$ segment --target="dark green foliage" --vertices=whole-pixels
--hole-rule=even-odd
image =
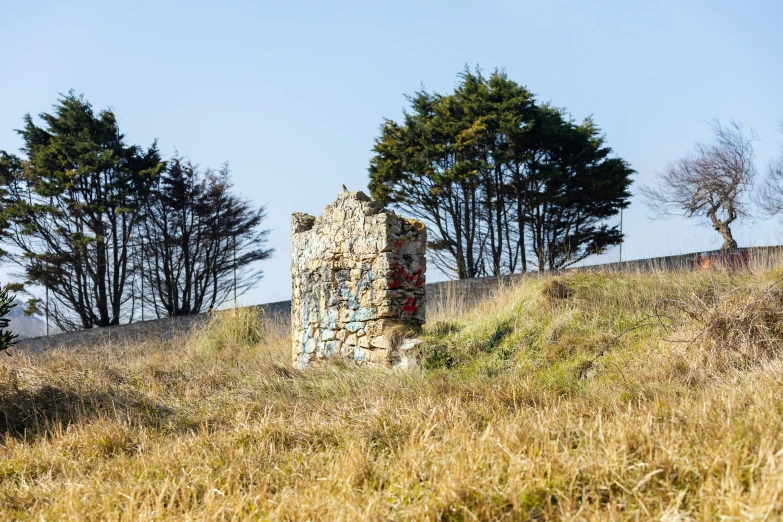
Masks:
[[[16,296],[10,294],[6,288],[0,290],[0,352],[8,349],[15,343],[15,339],[19,336],[7,329],[10,323],[9,313],[16,304],[14,301]]]
[[[439,321],[427,330],[429,336],[425,338],[422,355],[422,364],[424,368],[430,370],[441,369],[453,369],[472,361],[481,354],[493,354],[501,361],[509,360],[516,351],[516,347],[507,345],[504,341],[516,331],[512,320],[504,320],[482,335],[460,339],[454,335],[463,328],[456,323]]]
[[[465,68],[453,93],[446,95],[421,91],[408,98],[410,106],[400,123],[386,119],[376,142],[369,170],[371,192],[375,198],[394,205],[428,224],[434,261],[442,269],[463,278],[510,273],[528,270],[528,250],[534,255],[531,261],[539,270],[564,268],[623,240],[618,229],[603,223],[628,205],[631,169],[624,160],[614,157],[592,119],[576,125],[562,110],[538,103],[527,89],[510,80],[501,70],[487,77]]]
[[[96,114],[85,99],[71,91],[60,99],[51,113],[40,113],[43,126],[38,126],[29,114],[24,117],[24,127],[18,131],[24,142],[22,159],[0,151],[0,176],[3,182],[1,224],[2,240],[14,248],[7,254],[24,272],[24,284],[48,288],[51,295],[49,314],[63,331],[119,324],[123,316],[127,317],[133,268],[131,261],[132,241],[143,216],[143,206],[154,181],[164,167],[155,144],[146,149],[127,144],[112,111],[104,110]]]
[[[488,353],[494,351],[502,342],[507,336],[513,332],[513,326],[508,320],[498,325],[493,333],[487,341],[479,346],[480,351]]]
[[[542,143],[536,147],[535,159],[526,163],[526,191],[528,199],[525,206],[532,250],[537,259],[538,269],[556,269],[569,266],[592,254],[601,253],[609,246],[619,244],[623,239],[617,228],[602,223],[629,205],[631,178],[633,171],[624,160],[611,156],[612,150],[605,146],[605,139],[590,118],[580,125],[564,120],[560,112],[544,107],[545,118],[553,121],[540,127],[555,127],[555,131],[544,133]]]
[[[263,276],[256,262],[269,258],[274,250],[265,248],[269,231],[260,228],[265,216],[265,207],[253,208],[249,202],[233,194],[227,164],[218,171],[208,170],[202,171],[188,160],[175,157],[155,183],[146,206],[146,215],[142,225],[143,237],[139,242],[138,263],[144,266],[143,276],[147,290],[143,297],[153,308],[158,317],[194,314],[214,309],[231,296],[236,286],[237,294],[241,295]]]
[[[453,369],[456,365],[455,359],[451,354],[447,347],[439,346],[434,346],[426,355],[423,360],[422,363],[423,368],[429,371],[441,369]]]

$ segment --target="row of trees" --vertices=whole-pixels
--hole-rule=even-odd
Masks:
[[[0,239],[8,248],[0,253],[23,270],[15,290],[47,289],[46,311],[63,331],[120,324],[146,308],[159,317],[197,313],[217,307],[233,293],[242,294],[263,276],[256,263],[269,257],[268,230],[261,228],[266,211],[233,194],[228,168],[202,169],[181,156],[164,162],[155,143],[146,148],[128,144],[111,109],[96,113],[83,97],[70,92],[59,100],[52,113],[40,113],[41,126],[28,114],[19,133],[23,140],[22,157],[0,151]],[[564,110],[536,100],[533,94],[498,70],[489,75],[465,68],[453,92],[443,95],[422,90],[407,98],[410,105],[400,122],[385,120],[373,150],[369,184],[372,196],[428,223],[430,252],[437,267],[461,278],[565,268],[623,241],[621,231],[606,222],[629,204],[632,168],[614,153],[591,118],[575,123]],[[726,127],[714,121],[714,141],[697,145],[693,153],[669,165],[655,182],[641,190],[646,202],[660,214],[703,217],[724,237],[724,249],[737,247],[730,228],[735,219],[751,214],[750,195],[756,176],[753,135],[734,122]],[[783,212],[783,156],[772,164],[755,206],[771,214]],[[40,298],[29,301],[31,313],[41,308]]]
[[[21,281],[12,288],[18,292],[43,287],[49,295],[47,313],[62,330],[115,325],[131,320],[146,303],[158,317],[197,313],[216,307],[235,289],[241,294],[262,276],[252,263],[269,257],[273,250],[266,248],[268,231],[260,228],[265,216],[264,207],[257,208],[233,194],[227,165],[217,171],[201,169],[179,156],[165,163],[155,143],[146,148],[128,144],[111,109],[95,113],[89,103],[71,91],[60,99],[52,112],[38,115],[43,123],[39,127],[30,115],[25,116],[23,128],[17,131],[23,139],[22,157],[0,151],[0,239],[8,248],[0,253],[22,270]],[[30,311],[41,310],[40,298],[30,300]]]
[[[564,110],[536,101],[532,93],[497,70],[487,77],[479,70],[466,69],[458,76],[460,81],[452,93],[444,95],[423,90],[407,98],[410,105],[401,122],[386,120],[376,141],[369,171],[372,196],[426,222],[430,231],[430,252],[437,267],[460,278],[466,278],[567,267],[622,241],[619,229],[605,222],[629,204],[631,177],[634,172],[625,160],[615,156],[591,118],[576,124]]]
[[[620,229],[605,223],[629,204],[632,170],[626,161],[613,155],[592,118],[576,124],[564,110],[536,101],[531,93],[497,70],[487,77],[479,70],[464,69],[453,92],[445,95],[422,90],[407,98],[409,105],[401,121],[385,120],[369,166],[369,186],[374,197],[426,222],[430,233],[430,251],[438,268],[461,278],[565,268],[623,241]],[[703,219],[723,237],[723,249],[738,248],[731,229],[736,220],[749,217],[769,217],[783,213],[783,154],[771,163],[759,191],[755,190],[758,177],[753,146],[756,135],[735,121],[723,126],[717,119],[710,124],[714,135],[709,143],[697,143],[692,152],[668,164],[653,182],[641,188],[642,199],[658,217],[680,216]]]

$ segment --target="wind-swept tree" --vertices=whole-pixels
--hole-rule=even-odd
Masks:
[[[714,120],[711,125],[715,137],[711,143],[696,143],[695,151],[676,161],[669,163],[653,184],[642,188],[641,192],[647,205],[660,217],[675,216],[705,218],[723,239],[722,249],[737,249],[737,243],[732,234],[731,225],[739,218],[749,216],[749,197],[756,175],[754,145],[755,135],[752,130],[746,131],[741,124],[733,121],[727,126],[722,126],[718,120]]]
[[[2,240],[11,246],[7,253],[12,261],[23,270],[23,285],[46,287],[50,293],[50,315],[61,330],[117,325],[129,311],[126,305],[130,297],[132,238],[142,219],[147,195],[164,166],[154,143],[147,149],[128,144],[120,130],[114,113],[109,109],[94,113],[92,106],[81,96],[71,91],[55,104],[52,113],[40,113],[43,125],[38,126],[29,114],[25,116],[23,129],[17,131],[23,139],[23,159],[0,151],[0,175],[3,179],[2,196]]]
[[[263,275],[256,262],[269,258],[274,250],[265,248],[269,231],[260,227],[266,215],[264,207],[255,208],[247,201],[232,193],[228,166],[224,165],[219,171],[207,170],[203,171],[186,159],[176,157],[169,164],[165,172],[156,181],[147,204],[142,234],[138,241],[138,261],[143,267],[144,282],[149,291],[142,298],[153,307],[158,317],[194,314],[210,310],[220,305],[236,291],[239,296],[254,285]]]
[[[631,176],[634,172],[623,159],[612,156],[612,149],[606,146],[604,137],[590,119],[579,125],[565,118],[561,110],[545,106],[539,108],[534,129],[527,138],[536,141],[527,154],[529,160],[526,165],[527,200],[524,208],[531,246],[539,270],[553,270],[568,267],[592,255],[602,253],[610,246],[620,244],[622,236],[617,226],[608,226],[605,221],[629,205]]]
[[[496,71],[488,78],[467,68],[459,76],[461,81],[451,95],[443,95],[421,91],[407,98],[411,110],[405,110],[402,123],[386,120],[376,141],[370,167],[370,190],[375,199],[392,204],[427,223],[430,233],[430,251],[436,265],[461,279],[514,271],[521,259],[524,266],[524,248],[519,229],[513,225],[521,195],[511,190],[506,162],[512,155],[513,140],[526,129],[534,99],[529,91],[513,82],[501,71]]]
[[[781,153],[770,162],[767,168],[766,176],[757,199],[757,203],[762,210],[770,217],[778,215],[783,212],[783,149]],[[781,130],[783,133],[783,123],[781,123]]]
[[[560,111],[537,103],[531,93],[497,70],[487,78],[478,70],[465,69],[453,94],[443,95],[421,91],[407,98],[410,104],[400,123],[386,119],[373,149],[375,153],[369,169],[372,196],[424,221],[430,230],[430,252],[437,267],[460,278],[496,275],[528,269],[527,247],[532,248],[539,271],[566,267],[621,241],[619,230],[604,223],[628,204],[631,169],[624,160],[614,157],[591,120],[577,126]]]
[[[430,231],[429,245],[435,264],[446,272],[455,273],[459,279],[477,277],[483,273],[483,252],[479,226],[481,198],[479,192],[480,181],[477,171],[481,160],[472,151],[473,139],[463,127],[457,109],[449,98],[421,91],[410,97],[411,111],[405,113],[402,124],[387,119],[381,129],[381,136],[377,139],[370,168],[370,189],[374,198],[384,202],[390,202],[428,224]]]

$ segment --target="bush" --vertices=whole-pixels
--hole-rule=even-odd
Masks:
[[[13,334],[11,331],[7,329],[10,323],[10,319],[7,316],[11,309],[16,306],[15,299],[16,295],[10,295],[7,289],[2,289],[0,292],[0,352],[9,349],[14,343],[19,334]]]

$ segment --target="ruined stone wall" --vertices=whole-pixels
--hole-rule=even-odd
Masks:
[[[399,358],[391,333],[394,326],[403,323],[422,324],[425,319],[425,258],[426,230],[422,222],[400,217],[390,210],[385,210],[363,193],[343,191],[333,204],[326,207],[322,216],[318,218],[300,213],[293,213],[291,246],[293,290],[292,295],[292,336],[294,365],[303,368],[320,359],[331,357],[342,357],[363,363],[391,365]]]

